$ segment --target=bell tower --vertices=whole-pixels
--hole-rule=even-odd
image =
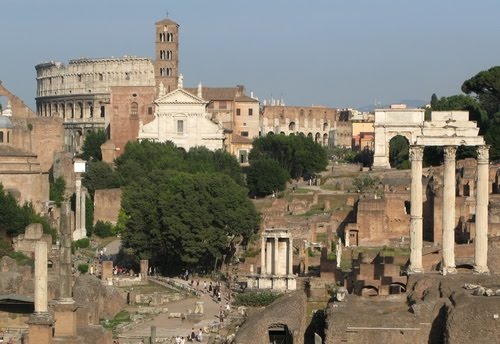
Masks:
[[[154,68],[157,93],[160,88],[160,84],[162,83],[166,93],[170,92],[176,89],[178,84],[178,58],[179,36],[179,25],[168,18],[166,18],[154,24],[156,33],[155,44],[155,55]]]

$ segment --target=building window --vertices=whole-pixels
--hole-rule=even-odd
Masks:
[[[160,68],[160,76],[164,76],[165,72],[165,68]]]
[[[11,132],[7,131],[7,143],[11,142],[10,141],[10,133]]]
[[[242,131],[240,132],[241,136],[246,137],[250,136],[249,135],[248,131]]]
[[[125,80],[130,80],[130,73],[126,72],[125,75]]]
[[[166,56],[167,60],[171,60],[173,56],[173,55],[172,51],[167,51]]]
[[[65,77],[61,76],[61,84],[65,83],[64,82],[64,78]]]
[[[105,106],[101,106],[100,109],[100,117],[103,118],[105,117]]]
[[[83,81],[82,80],[82,76],[83,75],[79,74],[77,76],[79,82]]]
[[[138,116],[138,103],[135,102],[131,103],[131,108],[130,106],[131,113],[130,111],[132,117],[133,116]]]
[[[239,109],[236,109],[236,115],[239,116],[241,115],[241,109],[237,108]]]
[[[177,120],[177,134],[183,134],[184,132],[184,121],[182,120]]]
[[[219,101],[219,109],[227,109],[227,102],[225,101]]]
[[[173,75],[172,68],[166,68],[166,74],[167,76],[171,76]]]
[[[161,42],[165,42],[165,34],[163,33],[159,33],[159,41]]]
[[[150,107],[148,107],[148,115],[152,115],[153,113],[153,109],[150,105]]]
[[[247,163],[248,161],[248,154],[247,150],[240,150],[239,153],[239,157],[240,163]]]
[[[103,81],[103,73],[99,73],[99,81]]]
[[[173,42],[173,33],[167,33],[167,42]]]
[[[248,110],[248,114],[249,116],[253,116],[253,109],[251,108],[249,109]]]
[[[164,50],[160,50],[160,59],[163,60],[165,59],[165,51]]]
[[[4,139],[4,132],[2,131],[0,131],[0,143],[3,143]]]

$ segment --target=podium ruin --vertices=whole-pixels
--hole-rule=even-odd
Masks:
[[[293,273],[293,240],[288,229],[276,229],[265,229],[262,234],[261,249],[261,265],[260,274],[252,274],[248,276],[247,283],[248,288],[253,289],[291,290],[296,290],[296,277]]]

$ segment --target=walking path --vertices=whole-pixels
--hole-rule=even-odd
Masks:
[[[200,278],[200,294],[197,298],[195,296],[182,300],[171,302],[165,305],[168,309],[169,313],[182,313],[186,314],[188,309],[194,312],[196,302],[201,301],[204,307],[204,313],[201,321],[197,322],[191,322],[187,319],[175,318],[170,318],[168,313],[160,314],[138,326],[121,334],[120,337],[128,338],[149,337],[151,332],[151,326],[156,326],[156,332],[157,338],[174,337],[178,335],[186,338],[191,332],[193,328],[197,334],[200,328],[208,328],[219,324],[219,315],[220,307],[224,308],[226,300],[223,298],[220,304],[212,299],[212,296],[208,294],[208,286],[205,294],[203,291],[203,280],[207,281],[207,286],[211,280]],[[176,278],[174,282],[182,284],[188,287],[189,283],[181,279]],[[207,343],[209,334],[204,332],[202,343]],[[222,295],[227,295],[225,288],[223,287]]]

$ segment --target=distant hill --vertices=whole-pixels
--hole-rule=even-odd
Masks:
[[[380,105],[374,106],[376,105],[368,105],[360,107],[357,108],[358,111],[366,112],[370,112],[375,110],[376,108],[380,109],[381,108],[389,108],[391,104],[406,104],[408,108],[419,108],[425,106],[425,105],[430,102],[424,100],[412,99],[402,99],[404,100],[395,101],[390,103],[390,104]]]

